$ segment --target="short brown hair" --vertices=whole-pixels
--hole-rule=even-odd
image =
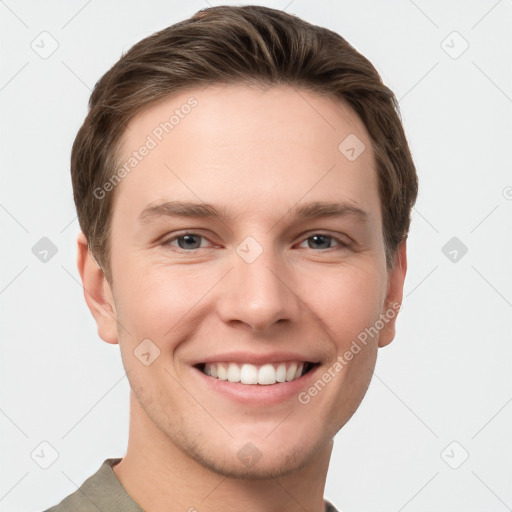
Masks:
[[[74,141],[71,158],[71,169],[74,199],[81,229],[88,241],[89,248],[111,283],[109,236],[115,189],[100,200],[93,192],[105,183],[119,164],[120,143],[129,121],[137,114],[174,93],[199,86],[240,83],[270,85],[287,84],[345,100],[363,121],[370,135],[377,165],[387,266],[392,267],[394,254],[401,241],[407,237],[410,224],[410,214],[418,193],[418,182],[415,168],[402,125],[398,103],[392,91],[384,85],[374,66],[337,33],[304,21],[293,15],[272,8],[252,6],[220,6],[203,9],[190,18],[157,32],[134,45],[97,83],[90,98],[88,114]]]

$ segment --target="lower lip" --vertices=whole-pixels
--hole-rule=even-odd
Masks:
[[[198,375],[201,381],[214,391],[219,393],[239,403],[257,405],[269,405],[278,404],[293,398],[297,400],[300,392],[305,390],[311,380],[315,375],[320,366],[318,365],[299,378],[292,381],[267,385],[233,383],[226,380],[222,380],[205,375],[200,369],[193,367],[194,374]]]

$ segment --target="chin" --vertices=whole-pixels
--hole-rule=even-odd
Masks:
[[[251,480],[266,480],[285,476],[301,470],[311,462],[315,455],[316,450],[312,447],[307,447],[298,445],[288,450],[279,450],[270,443],[259,448],[248,440],[240,449],[237,443],[231,447],[227,447],[220,451],[209,449],[207,454],[197,450],[189,451],[189,455],[204,467],[224,476],[232,478]]]

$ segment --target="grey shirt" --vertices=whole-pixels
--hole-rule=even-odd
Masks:
[[[74,492],[65,498],[58,504],[45,511],[46,512],[145,512],[133,499],[124,488],[113,471],[112,467],[121,461],[121,458],[111,458],[105,460],[97,472],[90,477]],[[332,504],[325,499],[325,512],[338,512]]]

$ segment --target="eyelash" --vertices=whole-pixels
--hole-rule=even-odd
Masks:
[[[352,244],[339,237],[327,233],[315,232],[313,234],[303,239],[301,243],[317,235],[323,236],[336,241],[340,247],[332,247],[325,249],[316,250],[311,248],[305,248],[308,250],[316,252],[328,252],[332,250],[347,250],[351,248]],[[161,245],[165,247],[173,247],[177,252],[186,253],[194,253],[200,249],[211,249],[209,248],[201,248],[201,247],[189,250],[174,246],[171,246],[171,242],[175,241],[188,235],[192,235],[203,239],[208,240],[207,237],[195,232],[184,232],[182,233],[166,239],[161,242]]]

